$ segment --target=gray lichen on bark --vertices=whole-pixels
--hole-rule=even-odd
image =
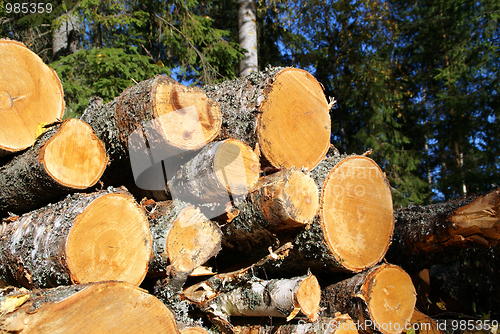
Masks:
[[[260,112],[260,107],[265,98],[265,90],[270,87],[275,76],[285,68],[277,67],[268,67],[263,71],[251,73],[250,75],[203,88],[208,97],[218,102],[222,113],[222,125],[220,133],[215,140],[222,140],[230,138],[235,138],[245,143],[254,149],[257,143],[257,117]]]

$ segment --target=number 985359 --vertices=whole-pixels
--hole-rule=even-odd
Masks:
[[[8,2],[4,4],[6,13],[11,14],[9,13],[20,14],[31,14],[40,13],[38,14],[47,13],[51,13],[53,9],[51,3],[12,3]]]

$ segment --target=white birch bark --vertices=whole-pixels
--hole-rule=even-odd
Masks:
[[[256,12],[256,9],[254,0],[238,0],[239,9],[238,12],[239,38],[240,46],[247,50],[244,57],[240,63],[240,76],[245,76],[253,72],[258,71],[257,44]]]

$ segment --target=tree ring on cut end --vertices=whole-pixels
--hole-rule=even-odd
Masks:
[[[258,135],[260,147],[267,160],[276,168],[305,167],[311,170],[325,157],[330,144],[331,127],[328,104],[322,87],[312,75],[306,71],[294,68],[287,68],[277,74],[260,107],[261,113],[258,122]]]
[[[353,272],[359,272],[376,264],[384,257],[388,249],[394,228],[392,197],[384,174],[376,163],[368,157],[354,156],[341,160],[329,173],[324,183],[321,198],[321,227],[324,233],[326,243],[336,260],[346,269]]]
[[[367,276],[366,282],[362,288],[363,294],[368,306],[369,313],[378,330],[383,333],[392,334],[400,333],[405,330],[406,324],[411,320],[416,302],[416,292],[410,276],[398,266],[386,264],[383,264]]]
[[[240,141],[233,139],[227,139],[217,149],[214,159],[214,165],[215,173],[220,183],[225,186],[228,192],[237,195],[244,195],[257,183],[259,176],[260,164],[257,155],[246,145]]]
[[[116,194],[106,194],[99,197],[87,206],[83,212],[77,216],[66,241],[66,259],[72,281],[76,283],[85,283],[110,280],[123,281],[136,285],[141,283],[147,272],[151,250],[151,238],[148,222],[144,213],[132,197]]]

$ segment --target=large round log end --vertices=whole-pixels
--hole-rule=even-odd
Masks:
[[[265,98],[260,107],[262,113],[259,118],[258,135],[260,147],[264,155],[273,167],[281,168],[298,167],[314,168],[325,156],[329,147],[331,130],[328,104],[322,87],[312,75],[306,71],[294,68],[288,68],[283,70],[276,75],[272,84],[268,90]]]
[[[324,183],[320,203],[321,227],[324,232],[327,245],[338,262],[346,269],[353,272],[359,272],[376,264],[385,256],[390,243],[394,228],[393,207],[391,193],[385,175],[374,161],[366,157],[358,156],[353,156],[344,159],[331,170]]]
[[[66,242],[66,259],[73,283],[84,283],[109,280],[124,281],[138,286],[146,275],[151,252],[151,238],[148,222],[144,213],[132,197],[121,194],[106,194],[96,199],[75,219],[75,223],[71,229]]]
[[[384,264],[369,274],[362,288],[363,299],[367,302],[368,310],[377,329],[386,334],[394,334],[401,333],[412,318],[416,301],[416,290],[409,275],[398,266],[388,264]]]
[[[41,124],[52,123],[62,118],[65,106],[62,85],[57,75],[51,68],[44,64],[41,58],[30,50],[23,44],[15,41],[7,40],[0,40],[0,90],[0,124],[8,126],[2,126],[0,130],[0,156],[19,151],[31,146],[35,142],[37,127]]]

